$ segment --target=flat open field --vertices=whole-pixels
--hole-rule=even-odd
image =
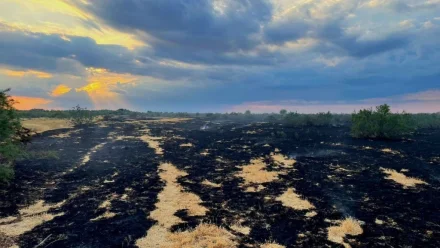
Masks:
[[[193,119],[133,120],[120,119],[85,127],[51,130],[35,137],[27,149],[37,152],[57,151],[58,158],[40,158],[21,161],[16,165],[16,180],[0,195],[0,247],[171,247],[264,247],[440,247],[440,130],[422,130],[410,140],[394,142],[358,140],[349,137],[349,127],[291,128],[275,123],[237,123],[225,121],[219,122]]]

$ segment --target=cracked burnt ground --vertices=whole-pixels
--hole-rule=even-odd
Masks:
[[[51,130],[35,138],[29,150],[58,150],[59,159],[36,159],[19,162],[16,169],[16,178],[13,184],[5,190],[0,201],[0,233],[3,239],[23,247],[33,247],[41,243],[46,247],[156,247],[147,243],[138,242],[158,225],[170,222],[158,213],[154,218],[149,214],[159,210],[158,200],[167,183],[161,179],[160,165],[165,163],[180,172],[175,185],[198,201],[195,205],[204,208],[203,215],[190,214],[194,210],[175,206],[174,216],[178,219],[164,235],[196,228],[202,223],[209,223],[225,229],[231,236],[236,247],[267,247],[268,242],[284,247],[440,247],[440,130],[422,130],[410,140],[390,142],[351,139],[347,127],[290,128],[276,123],[249,123],[219,122],[194,119],[181,121],[122,120],[114,121],[99,126],[79,127],[66,138],[55,137],[70,130]],[[14,217],[22,214],[22,223],[33,216],[41,216],[43,210],[47,218],[18,229],[21,220]],[[49,207],[40,211],[25,210],[28,205],[33,206],[41,200]],[[252,177],[246,178],[245,168],[258,168]],[[294,165],[278,161],[275,155],[279,155]],[[346,220],[354,220],[355,227],[349,229]],[[284,193],[291,202],[284,202],[281,197]],[[17,228],[16,232],[7,231],[5,227]],[[165,241],[164,247],[173,247]]]

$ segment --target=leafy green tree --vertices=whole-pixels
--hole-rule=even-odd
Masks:
[[[5,183],[13,178],[13,163],[15,159],[19,156],[21,151],[20,146],[20,139],[19,139],[22,128],[20,120],[14,107],[15,102],[8,93],[9,89],[8,90],[0,91],[0,183]]]
[[[280,109],[280,113],[279,111],[280,115],[284,115],[283,116],[287,114],[287,110],[286,109],[282,109],[281,111]]]
[[[351,133],[353,137],[360,138],[394,139],[401,138],[410,134],[414,129],[414,123],[410,115],[404,112],[402,113],[391,113],[389,105],[386,104],[377,106],[375,110],[369,109],[364,109],[352,115],[352,124]]]

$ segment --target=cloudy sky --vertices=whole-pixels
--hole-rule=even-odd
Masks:
[[[254,112],[277,112],[283,108],[300,112],[316,112],[321,111],[346,112],[383,103],[389,103],[394,111],[406,110],[410,112],[440,112],[440,0],[49,0],[0,0],[0,89],[12,88],[11,94],[21,103],[16,106],[22,109],[36,108],[65,109],[77,105],[98,109],[128,108],[135,110],[207,112],[225,112],[250,110]]]

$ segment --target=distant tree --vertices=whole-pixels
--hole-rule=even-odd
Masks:
[[[83,108],[78,105],[74,107],[73,106],[71,114],[71,118],[70,120],[73,125],[83,125],[90,124],[93,122],[93,118],[92,114],[87,108]],[[119,109],[117,112],[119,113]]]
[[[245,113],[247,115],[251,115],[251,111],[250,110],[246,110]]]
[[[283,110],[280,110],[279,114],[280,112],[280,115],[286,115],[287,114],[287,110],[285,109],[281,109]]]

